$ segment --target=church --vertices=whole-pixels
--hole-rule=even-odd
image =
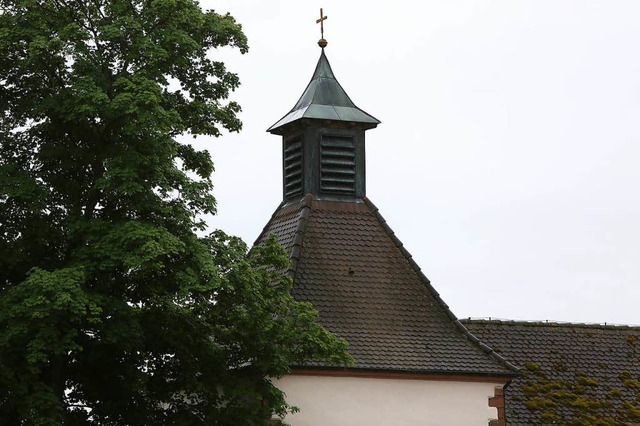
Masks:
[[[617,410],[626,402],[637,408],[638,390],[617,379],[628,372],[634,381],[640,374],[640,328],[519,322],[461,320],[457,318],[399,240],[376,206],[366,195],[366,131],[374,131],[380,120],[356,106],[335,77],[325,53],[326,40],[320,39],[321,54],[310,82],[293,108],[267,130],[282,138],[283,199],[255,243],[259,244],[274,233],[290,256],[294,298],[314,304],[322,326],[348,341],[355,365],[344,369],[316,364],[293,366],[291,374],[278,381],[277,386],[287,394],[287,400],[301,411],[284,419],[290,425],[488,425],[557,423],[558,417],[544,417],[555,403],[534,405],[531,401],[549,400],[543,395],[532,395],[523,374],[524,367],[536,365],[545,379],[570,382],[578,372],[605,385],[591,392],[605,400],[610,393],[614,401],[592,415],[621,419]],[[571,420],[576,415],[559,410]]]

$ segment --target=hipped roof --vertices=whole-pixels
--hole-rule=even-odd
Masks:
[[[355,359],[355,369],[410,372],[436,374],[461,374],[503,376],[512,376],[516,369],[467,331],[443,301],[370,201],[363,198],[352,202],[314,199],[310,194],[299,202],[281,206],[276,211],[258,239],[257,245],[274,232],[292,258],[293,294],[297,300],[311,302],[318,311],[321,324],[349,342],[349,352]]]

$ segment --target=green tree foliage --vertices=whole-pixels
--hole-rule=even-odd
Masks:
[[[230,46],[247,51],[245,35],[231,16],[202,11],[196,0],[0,0],[0,323],[0,425],[73,425],[77,424],[134,425],[260,424],[291,409],[269,379],[287,374],[289,365],[311,359],[347,364],[346,343],[317,325],[315,311],[307,304],[295,303],[288,293],[290,279],[276,271],[286,269],[287,258],[273,239],[249,253],[244,243],[219,231],[203,238],[205,226],[200,217],[215,210],[210,176],[214,167],[208,153],[175,141],[182,134],[219,136],[222,130],[239,131],[238,104],[226,100],[239,79],[213,58],[216,48]]]

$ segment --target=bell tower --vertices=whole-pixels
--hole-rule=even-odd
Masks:
[[[283,198],[285,202],[298,200],[305,194],[309,193],[318,198],[344,199],[360,199],[366,196],[365,163],[365,131],[375,127],[381,122],[357,107],[351,100],[335,77],[324,51],[327,43],[323,37],[318,43],[322,49],[314,74],[302,95],[291,111],[269,128],[268,132],[283,136]]]

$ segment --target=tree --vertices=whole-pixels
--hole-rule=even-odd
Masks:
[[[200,216],[216,211],[210,176],[214,167],[208,153],[175,140],[181,134],[220,136],[222,130],[239,131],[238,104],[225,101],[239,82],[213,55],[217,47],[232,46],[246,53],[247,42],[239,24],[230,16],[202,11],[196,0],[0,0],[0,319],[0,425],[141,424],[260,424],[291,409],[269,379],[287,374],[290,365],[312,359],[329,363],[347,364],[346,343],[317,325],[315,311],[307,304],[295,302],[288,293],[290,279],[277,271],[286,269],[287,258],[273,239],[249,253],[244,243],[219,231],[202,237],[206,227]]]

